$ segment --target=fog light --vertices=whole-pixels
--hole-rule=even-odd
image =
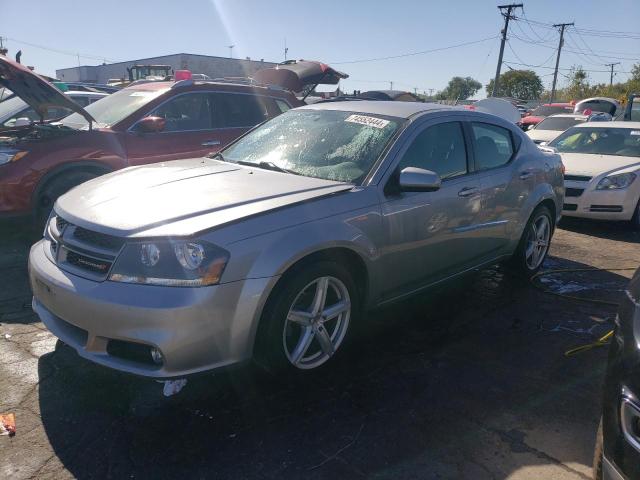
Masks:
[[[163,361],[163,356],[160,350],[156,348],[151,348],[150,352],[153,362],[159,365],[162,365]]]

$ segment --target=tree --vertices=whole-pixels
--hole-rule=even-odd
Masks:
[[[464,77],[454,76],[449,82],[446,88],[438,93],[437,97],[442,99],[457,100],[465,100],[472,96],[479,90],[482,88],[482,84],[476,80],[470,77]]]
[[[533,70],[511,70],[500,75],[499,90],[495,96],[509,97],[526,100],[538,99],[543,91],[543,85],[539,76]],[[487,95],[491,95],[493,88],[494,82],[493,78],[486,86]]]

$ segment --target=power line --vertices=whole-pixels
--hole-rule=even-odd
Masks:
[[[619,60],[634,61],[640,61],[640,58],[611,56],[608,56],[604,58]],[[557,50],[557,47],[550,46],[545,44],[538,44],[538,46],[549,49]],[[515,38],[522,42],[529,43],[528,41],[512,33],[511,37]],[[575,50],[564,49],[564,51],[575,53],[584,53],[581,51],[579,52]]]
[[[535,68],[539,68],[550,69],[554,70],[554,67],[540,66],[506,60],[503,62],[506,64],[524,66]],[[610,70],[602,70],[582,69],[583,71],[593,73],[610,73]],[[559,68],[558,71],[569,71],[573,70],[573,68]],[[615,73],[631,74],[633,72],[627,71],[619,71]]]
[[[123,60],[109,59],[103,56],[94,55],[81,53],[58,49],[53,48],[29,42],[26,42],[15,38],[5,37],[5,39],[11,40],[14,42],[25,45],[44,50],[74,57],[78,57],[96,60],[107,60],[112,63],[120,62]]]
[[[442,47],[432,49],[389,56],[354,60],[337,62],[327,62],[333,65],[346,64],[352,64],[370,62],[387,60],[407,57],[420,55],[430,53],[452,49],[475,44],[486,42],[486,41],[496,39],[498,36],[493,36],[473,41]]]
[[[538,65],[533,65],[531,66],[537,68],[543,66],[552,59],[556,52],[552,52],[552,53],[548,58]],[[518,59],[523,64],[525,63],[517,54],[514,50],[511,44],[508,40],[507,44],[509,48],[517,60]]]

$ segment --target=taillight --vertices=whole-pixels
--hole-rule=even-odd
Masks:
[[[188,70],[176,70],[175,73],[174,78],[177,83],[177,81],[186,80],[191,80],[192,78],[192,72]]]

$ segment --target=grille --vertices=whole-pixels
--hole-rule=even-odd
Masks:
[[[56,226],[59,232],[63,232],[61,231],[70,223],[68,222],[59,216],[57,216],[56,219]]]
[[[577,197],[581,196],[584,191],[584,189],[574,188],[566,188],[565,191],[565,196],[568,197]]]
[[[123,239],[109,235],[95,232],[80,227],[76,227],[73,233],[73,237],[78,240],[89,245],[95,246],[111,250],[119,250],[124,243]]]
[[[81,269],[90,271],[97,274],[106,275],[106,274],[111,266],[112,262],[102,260],[87,256],[71,250],[67,250],[65,262],[69,264]]]
[[[576,211],[577,209],[577,204],[565,204],[567,203],[563,204],[563,210],[568,211]]]
[[[589,176],[573,175],[564,175],[564,180],[572,181],[576,181],[587,182],[589,181],[593,178]]]
[[[55,227],[50,230],[58,230],[52,234],[51,243],[51,252],[58,265],[63,269],[87,278],[98,280],[105,279],[119,251],[126,241],[121,238],[92,231],[75,225],[58,216],[55,220]]]

